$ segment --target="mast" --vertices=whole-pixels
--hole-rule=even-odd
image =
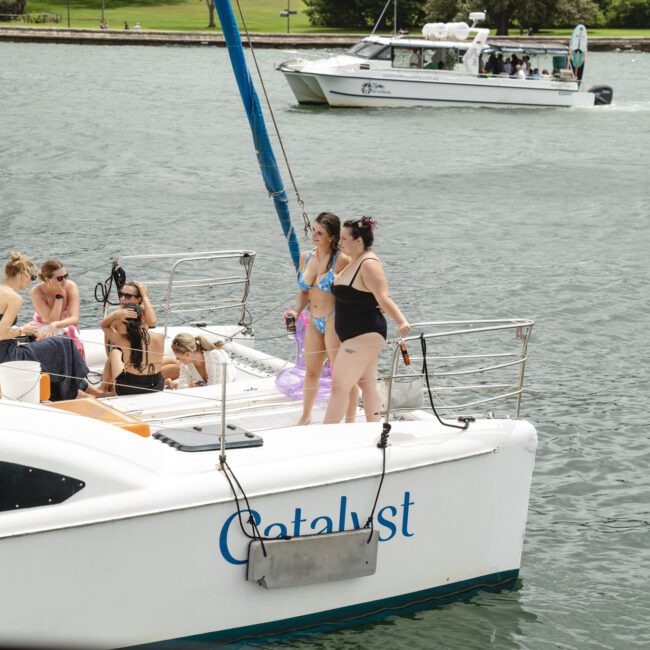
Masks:
[[[300,249],[296,233],[292,225],[287,196],[270,140],[258,96],[245,60],[241,38],[229,0],[213,0],[218,14],[234,73],[252,133],[255,148],[261,172],[266,188],[273,200],[295,269],[299,268]]]

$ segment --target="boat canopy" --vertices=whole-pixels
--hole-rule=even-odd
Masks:
[[[499,42],[490,42],[487,47],[483,52],[497,52],[523,54],[536,56],[543,55],[567,55],[568,49],[565,45],[558,43],[521,43],[510,41],[501,41]]]

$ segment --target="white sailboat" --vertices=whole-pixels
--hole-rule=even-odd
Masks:
[[[225,342],[234,382],[141,395],[51,403],[38,400],[39,370],[23,369],[28,377],[1,373],[0,426],[0,638],[4,644],[72,648],[129,647],[182,639],[232,639],[323,624],[342,625],[470,597],[478,591],[512,587],[519,574],[537,437],[534,426],[519,417],[532,321],[525,319],[415,323],[406,344],[419,371],[405,370],[397,341],[387,347],[387,387],[382,422],[322,425],[316,408],[312,426],[293,427],[302,405],[279,391],[275,375],[289,363],[254,349],[254,333],[244,319],[255,254],[251,251],[207,252],[146,257],[148,268],[168,269],[157,281],[144,278],[155,294],[167,345],[179,328]],[[89,364],[100,370],[106,355],[100,331],[81,331]],[[232,321],[210,327],[196,317],[188,324],[188,312],[237,315]],[[192,270],[190,280],[178,271],[183,263]],[[215,272],[215,263],[233,265]],[[173,325],[174,314],[185,324]]]

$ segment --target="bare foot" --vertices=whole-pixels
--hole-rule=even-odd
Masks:
[[[304,415],[299,418],[295,424],[295,426],[305,426],[310,424],[311,422],[311,418]]]

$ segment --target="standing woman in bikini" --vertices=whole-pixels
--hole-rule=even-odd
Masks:
[[[335,299],[335,329],[341,343],[333,373],[332,389],[324,423],[337,423],[342,420],[349,405],[350,386],[360,385],[366,421],[379,421],[381,413],[381,400],[377,387],[377,361],[386,341],[387,325],[383,312],[388,314],[396,322],[400,338],[411,332],[411,326],[389,294],[388,286],[381,261],[371,250],[376,222],[368,217],[364,217],[360,220],[350,220],[343,223],[339,245],[341,252],[349,258],[350,262],[336,277],[332,287],[332,293]]]
[[[339,347],[339,341],[334,328],[334,298],[330,292],[335,273],[339,272],[347,265],[348,258],[338,252],[340,229],[340,220],[335,214],[324,212],[316,217],[312,230],[312,238],[315,248],[301,254],[298,279],[299,289],[297,296],[295,309],[289,309],[284,315],[295,317],[309,306],[309,323],[306,329],[304,343],[305,373],[303,389],[303,412],[296,425],[305,425],[310,423],[312,410],[317,395],[321,374],[325,360],[328,356],[332,367]],[[353,419],[356,412],[356,387],[353,387],[354,394],[349,416]]]

